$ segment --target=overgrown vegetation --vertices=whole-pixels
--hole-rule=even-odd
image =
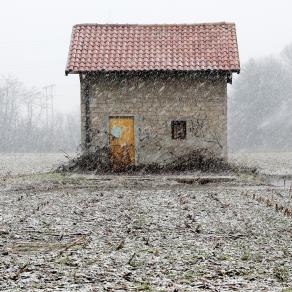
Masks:
[[[99,149],[94,152],[79,154],[77,157],[73,158],[68,157],[68,163],[59,166],[57,171],[71,171],[75,172],[94,171],[98,173],[124,172],[127,173],[140,173],[144,174],[151,173],[173,173],[185,171],[219,172],[232,172],[245,171],[255,173],[257,169],[253,168],[239,168],[239,167],[227,162],[222,158],[217,157],[211,152],[206,149],[197,149],[193,151],[175,158],[172,160],[161,164],[157,163],[144,164],[123,166],[123,165],[113,168],[109,156],[109,149],[105,147],[106,148]]]

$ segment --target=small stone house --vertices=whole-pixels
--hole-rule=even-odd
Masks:
[[[81,144],[84,152],[100,151],[106,148],[112,165],[166,163],[196,149],[206,149],[218,156],[227,158],[227,84],[232,82],[232,73],[240,73],[240,67],[235,24],[231,23],[205,23],[203,24],[138,25],[126,24],[77,24],[73,29],[66,70],[66,74],[79,74],[81,87]]]

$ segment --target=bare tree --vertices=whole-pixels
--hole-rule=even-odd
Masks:
[[[5,152],[11,151],[16,152],[21,152],[25,151],[30,152],[41,151],[45,152],[58,151],[76,151],[80,138],[79,115],[75,113],[73,114],[62,114],[58,113],[54,115],[52,112],[50,123],[48,123],[47,109],[45,108],[47,96],[43,95],[42,91],[36,88],[26,89],[17,79],[10,77],[5,77],[0,80],[0,151]]]
[[[243,67],[240,75],[234,83],[229,101],[229,146],[234,151],[242,149],[259,150],[286,150],[292,148],[292,123],[290,118],[292,114],[292,65],[292,44],[284,49],[280,56],[270,57],[248,61]]]
[[[284,62],[290,66],[290,67],[292,71],[292,43],[290,44],[284,48],[284,49],[281,53],[281,57],[283,58]]]

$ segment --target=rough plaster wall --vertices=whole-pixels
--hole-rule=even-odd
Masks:
[[[85,77],[84,75],[80,75],[80,100],[81,120],[81,147],[83,152],[87,151],[86,134],[88,129],[87,128],[86,117],[90,122],[90,111],[89,113],[86,109],[86,104],[89,97],[88,92],[85,87],[89,84],[85,81]]]
[[[169,74],[165,73],[147,74],[133,74],[102,73],[87,75],[80,88],[84,88],[85,83],[89,84],[90,113],[91,141],[91,149],[108,145],[108,117],[118,115],[135,116],[136,162],[140,163],[161,162],[168,161],[176,157],[196,148],[208,148],[219,156],[227,157],[227,122],[226,118],[227,92],[226,76],[214,76],[190,73],[186,74]],[[171,135],[171,120],[187,120],[187,140],[172,140]],[[85,112],[84,97],[81,101],[82,132],[85,132]],[[82,133],[83,144],[86,133]]]

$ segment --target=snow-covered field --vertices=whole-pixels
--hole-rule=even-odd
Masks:
[[[171,176],[80,175],[76,174],[41,173],[33,174],[33,161],[42,158],[42,163],[37,161],[35,171],[50,169],[61,159],[61,155],[46,157],[29,154],[29,168],[24,163],[18,168],[17,163],[9,170],[9,158],[0,158],[7,163],[0,182],[0,291],[8,291],[48,289],[45,291],[281,291],[292,286],[291,268],[292,264],[292,194],[286,189],[264,185],[260,182],[232,177],[212,183],[201,184]],[[24,169],[25,175],[7,175],[7,170],[15,174],[20,173],[20,169]]]
[[[22,174],[35,173],[49,171],[57,167],[59,163],[63,162],[67,160],[64,153],[0,153],[0,175],[11,174],[15,175],[16,174]]]
[[[292,152],[268,153],[261,152],[263,153],[233,153],[229,155],[230,161],[236,162],[242,164],[250,166],[254,166],[258,168],[261,173],[271,175],[278,175],[283,176],[288,175],[292,175]]]

